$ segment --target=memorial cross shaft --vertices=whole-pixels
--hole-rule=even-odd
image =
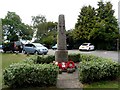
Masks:
[[[58,23],[58,31],[57,44],[57,49],[55,53],[55,61],[60,62],[67,62],[68,60],[68,54],[66,42],[66,37],[65,24],[65,18],[63,14],[61,14],[60,16],[59,14]]]

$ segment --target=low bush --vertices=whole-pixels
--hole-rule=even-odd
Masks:
[[[55,62],[55,56],[54,55],[50,55],[45,57],[39,56],[35,57],[37,56],[27,59],[28,60],[24,60],[24,62],[28,63],[41,64],[47,63],[48,64],[53,62],[54,60]],[[76,62],[80,62],[80,54],[72,54],[68,55],[68,60],[71,60],[76,63]]]
[[[25,59],[21,62],[19,63],[25,63],[32,64],[36,64],[37,56],[33,56],[35,57],[29,57]]]
[[[113,60],[101,58],[99,56],[99,58],[95,60],[88,61],[82,60],[84,61],[80,62],[79,67],[79,80],[83,83],[90,83],[96,81],[102,80],[106,80],[109,79],[109,80],[117,78],[119,74],[119,70],[120,66],[119,63],[115,62],[111,61]]]
[[[80,54],[72,54],[68,55],[68,60],[71,60],[76,63],[76,62],[80,62]]]
[[[26,87],[41,86],[39,87],[44,86],[52,86],[56,85],[57,80],[57,76],[59,72],[59,70],[58,66],[51,64],[35,64],[21,63],[18,63],[10,65],[7,69],[5,69],[3,73],[4,78],[4,82],[6,86],[7,85],[13,88],[20,87]]]
[[[38,56],[35,62],[36,63],[40,63],[38,64],[43,63],[41,64],[46,63],[48,64],[53,62],[54,60],[55,62],[55,56],[51,55],[50,55],[46,57],[44,57]]]
[[[80,61],[84,61],[83,60],[87,61],[96,60],[100,58],[100,57],[92,55],[87,55],[89,54],[85,55],[87,54],[80,54]]]

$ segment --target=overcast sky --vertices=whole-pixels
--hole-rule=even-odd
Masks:
[[[58,21],[58,18],[59,14],[64,14],[65,16],[66,29],[68,30],[74,28],[75,24],[77,21],[77,20],[80,10],[83,6],[90,5],[96,8],[97,8],[97,2],[101,0],[1,0],[0,5],[0,17],[3,18],[5,17],[8,11],[15,12],[21,17],[22,21],[23,22],[27,24],[31,24],[31,16],[36,16],[40,14],[45,16],[47,20],[47,21],[51,21],[56,22]],[[115,11],[115,15],[117,19],[118,17],[118,1],[120,1],[120,0],[103,0],[104,2],[109,1],[113,4],[113,8]]]

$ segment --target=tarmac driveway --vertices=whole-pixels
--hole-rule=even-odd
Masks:
[[[68,54],[74,54],[78,53],[89,54],[95,55],[101,57],[107,58],[111,58],[112,60],[116,61],[120,61],[120,52],[119,53],[116,51],[106,51],[100,50],[90,51],[86,51],[72,50],[68,50]],[[53,50],[49,49],[48,55],[54,55],[55,54],[55,50]],[[118,60],[118,59],[119,59],[119,60]]]

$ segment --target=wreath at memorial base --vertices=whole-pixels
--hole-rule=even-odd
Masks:
[[[75,68],[75,63],[72,61],[68,61],[67,64],[68,67],[66,68]]]
[[[62,71],[68,71],[66,72],[71,73],[75,71],[75,63],[71,60],[67,62],[52,62],[55,64],[59,66],[59,72],[61,75]]]
[[[60,62],[62,63],[58,63],[59,68],[63,70],[67,70],[67,66],[68,68],[67,63],[68,62]]]

